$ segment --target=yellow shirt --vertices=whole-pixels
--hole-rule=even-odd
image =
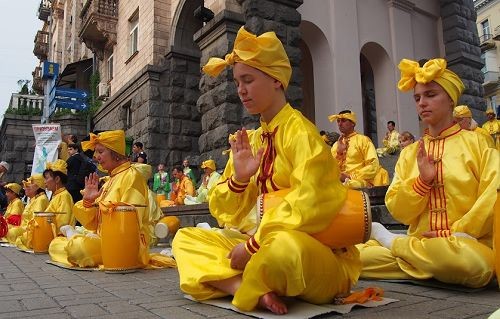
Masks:
[[[485,137],[489,146],[495,148],[495,142],[493,139],[492,135],[491,135],[484,129],[480,127],[476,127],[473,131],[480,134]]]
[[[357,188],[373,186],[375,177],[380,168],[380,166],[376,150],[371,140],[367,136],[354,132],[345,137],[347,142],[347,153],[344,155],[337,155],[338,140],[332,147],[331,150],[332,156],[336,159],[341,172],[348,174],[350,177],[346,184],[349,188]],[[345,138],[341,136],[340,139]]]
[[[184,175],[181,181],[176,181],[177,187],[177,194],[173,192],[172,195],[172,200],[174,201],[176,205],[184,205],[184,200],[186,197],[186,195],[194,196],[195,192],[194,188],[193,183],[190,178],[186,175]]]
[[[254,154],[261,148],[265,149],[261,166],[256,175],[252,176],[248,185],[243,190],[234,188],[231,179],[234,169],[231,155],[224,172],[217,185],[209,191],[209,207],[212,214],[218,221],[220,226],[235,227],[244,233],[257,226],[254,209],[258,194],[287,188],[291,189],[280,205],[264,214],[254,236],[255,240],[259,242],[273,231],[284,229],[293,229],[308,233],[315,233],[321,231],[328,225],[345,201],[347,189],[340,183],[338,167],[328,151],[328,147],[321,138],[316,127],[287,103],[269,123],[261,122],[261,127],[254,131],[249,131],[249,140]],[[266,154],[275,154],[274,158]]]
[[[44,212],[60,212],[66,214],[56,214],[56,226],[57,234],[61,236],[60,228],[61,226],[68,225],[75,226],[75,218],[73,214],[73,200],[69,192],[64,187],[57,190],[53,193],[51,198],[49,204]]]
[[[482,128],[484,129],[491,135],[495,142],[497,150],[500,150],[500,120],[494,119],[492,121],[488,121],[483,124]]]
[[[399,133],[395,130],[394,130],[389,133],[389,137],[388,138],[384,138],[383,143],[383,145],[387,148],[394,149],[399,147]]]
[[[40,193],[31,198],[30,199],[23,212],[21,225],[22,227],[26,227],[29,221],[33,219],[34,215],[34,212],[44,212],[49,204],[49,201],[45,193]]]
[[[102,201],[121,202],[138,205],[149,205],[148,194],[148,187],[142,175],[134,168],[130,166],[130,162],[126,162],[114,169],[111,173],[110,179],[102,186],[103,190],[100,196],[94,201],[97,203]],[[101,227],[98,207],[85,208],[82,201],[78,201],[74,207],[74,213],[76,218],[86,229],[95,231],[100,235]],[[141,259],[144,264],[148,264],[149,255],[148,251],[150,232],[149,226],[150,222],[149,217],[149,210],[142,207],[136,207],[138,215],[140,234],[144,242],[141,241]]]
[[[5,212],[4,217],[6,219],[12,215],[22,215],[22,214],[24,210],[24,205],[20,199],[16,197],[15,199],[10,202],[9,203],[7,207]]]
[[[437,172],[437,176],[432,187],[420,182],[417,161],[418,143],[407,146],[401,153],[395,169],[395,175],[385,197],[386,206],[396,220],[409,225],[408,234],[422,239],[422,233],[428,231],[435,231],[437,236],[446,237],[455,232],[467,233],[490,247],[491,243],[493,220],[493,209],[497,196],[497,189],[499,185],[499,170],[500,166],[498,153],[495,149],[488,147],[487,142],[480,135],[470,131],[460,129],[459,125],[454,125],[441,133],[436,139],[426,134],[423,138],[426,150],[435,160]]]

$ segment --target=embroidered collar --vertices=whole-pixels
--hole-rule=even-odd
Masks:
[[[126,162],[120,165],[111,171],[110,177],[113,177],[122,172],[130,168],[131,166],[130,162]]]
[[[432,140],[437,140],[446,138],[459,132],[460,130],[461,132],[461,128],[458,124],[454,124],[449,127],[441,131],[438,135],[434,137],[429,134],[429,132],[428,128],[426,129],[425,130],[424,135],[427,139]]]
[[[293,113],[293,109],[288,102],[274,117],[269,123],[264,122],[261,117],[260,121],[261,127],[264,132],[271,132],[275,131],[276,127],[278,126],[287,120]]]

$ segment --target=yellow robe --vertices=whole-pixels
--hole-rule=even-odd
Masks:
[[[494,119],[491,121],[487,121],[483,124],[482,128],[486,130],[491,136],[494,140],[496,145],[497,150],[500,150],[500,120]]]
[[[74,214],[78,221],[88,230],[95,232],[98,236],[94,237],[90,237],[84,234],[79,234],[75,235],[69,240],[65,237],[58,237],[51,242],[49,249],[49,253],[52,260],[58,262],[70,265],[76,265],[80,267],[94,267],[102,264],[100,229],[100,214],[97,207],[85,208],[82,201],[78,201],[74,206]],[[131,167],[129,161],[114,169],[111,173],[111,178],[103,185],[103,189],[100,196],[96,200],[96,202],[122,202],[132,204],[137,204],[148,205],[148,188],[143,177],[135,168]],[[148,209],[141,207],[137,207],[138,218],[140,234],[138,262],[143,266],[150,264],[149,247],[149,213]],[[170,258],[159,259],[166,260]]]
[[[49,203],[48,199],[45,193],[40,193],[31,198],[27,205],[26,205],[22,214],[22,221],[20,226],[10,228],[8,233],[6,237],[10,244],[17,244],[18,238],[27,230],[27,226],[30,220],[32,220],[34,216],[34,212],[44,212]],[[24,246],[21,241],[19,241],[20,245]],[[23,249],[26,249],[26,247],[19,247]]]
[[[21,200],[17,197],[15,199],[10,202],[9,203],[6,209],[4,216],[4,217],[7,222],[8,217],[12,216],[13,215],[22,215],[22,214],[24,210],[24,205]],[[12,229],[18,228],[18,226],[13,226],[15,225],[8,224],[8,231],[5,237],[6,240],[10,242],[9,237],[9,231],[10,233]]]
[[[416,160],[419,143],[414,143],[403,150],[397,163],[395,177],[387,192],[385,200],[388,209],[395,219],[409,226],[408,236],[394,239],[391,250],[381,246],[375,240],[363,245],[358,245],[363,263],[362,277],[384,279],[424,279],[433,278],[446,283],[459,284],[471,287],[481,287],[489,282],[494,274],[492,244],[493,209],[497,196],[500,164],[498,152],[488,146],[486,140],[474,132],[462,130],[457,124],[443,131],[436,139],[426,134],[423,138],[428,155],[434,157],[437,176],[433,185],[426,185],[418,178],[419,172]],[[437,238],[424,238],[423,233],[433,231]],[[454,233],[466,233],[474,239],[457,236]]]
[[[250,311],[257,305],[259,297],[271,291],[283,296],[295,296],[314,303],[327,303],[339,294],[348,292],[359,276],[360,266],[358,253],[354,246],[335,252],[309,235],[325,228],[345,201],[347,189],[340,183],[338,168],[315,127],[301,113],[286,104],[270,123],[261,122],[261,127],[249,133],[250,144],[254,152],[261,148],[266,148],[262,166],[244,190],[236,192],[231,181],[233,165],[231,156],[219,183],[209,193],[209,205],[211,213],[225,229],[219,231],[196,228],[184,228],[179,230],[173,240],[173,252],[178,264],[181,290],[199,300],[221,297],[226,294],[204,283],[208,281],[221,280],[242,274],[242,282],[231,303],[240,309]],[[227,255],[235,246],[248,240],[251,235],[261,248],[253,255],[243,271],[232,269]],[[292,189],[278,207],[265,212],[261,221],[257,224],[255,207],[258,194],[286,188]],[[270,160],[266,166],[266,158]]]
[[[184,200],[186,197],[186,195],[194,196],[195,194],[195,190],[193,184],[193,183],[190,178],[186,175],[184,175],[181,181],[176,182],[178,191],[176,195],[173,191],[171,199],[175,204],[176,205],[184,205]]]
[[[336,159],[341,172],[348,174],[350,177],[345,184],[350,188],[361,188],[375,186],[388,185],[388,174],[386,170],[380,166],[376,150],[372,142],[367,136],[354,132],[346,137],[348,145],[346,156],[338,156],[337,153],[338,141],[332,146],[331,151],[332,155]]]
[[[197,191],[197,196],[193,199],[186,198],[185,197],[184,202],[186,205],[203,203],[208,201],[208,196],[209,190],[213,188],[217,183],[220,179],[221,175],[215,171],[213,171],[209,177],[209,179],[206,186],[202,182]]]
[[[485,137],[489,146],[493,148],[495,148],[495,142],[492,136],[484,129],[480,127],[476,127],[473,131],[480,134]]]

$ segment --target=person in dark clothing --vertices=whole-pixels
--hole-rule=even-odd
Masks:
[[[147,164],[147,154],[144,152],[143,147],[143,143],[139,142],[135,142],[133,145],[132,150],[132,162],[136,162],[140,163]]]
[[[84,180],[86,172],[85,167],[86,165],[85,160],[80,154],[80,148],[78,144],[68,144],[68,151],[69,157],[67,160],[67,174],[68,180],[66,186],[66,188],[71,195],[75,203],[83,198],[80,192],[84,187]]]

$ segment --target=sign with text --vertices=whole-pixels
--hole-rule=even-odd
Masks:
[[[34,156],[31,174],[41,174],[45,169],[46,162],[53,162],[58,159],[58,148],[61,141],[61,129],[60,124],[56,123],[50,124],[32,124],[35,140],[35,147]]]
[[[85,110],[88,106],[87,101],[88,93],[84,90],[80,89],[61,87],[57,87],[55,86],[51,88],[49,95],[49,105],[50,115],[54,112],[57,107],[64,108],[80,110]]]

